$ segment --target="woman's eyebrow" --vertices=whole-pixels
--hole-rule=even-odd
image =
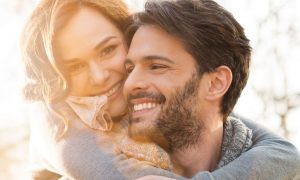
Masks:
[[[108,42],[113,39],[118,38],[115,36],[109,36],[105,38],[98,43],[94,48],[94,50],[98,50],[100,48]]]

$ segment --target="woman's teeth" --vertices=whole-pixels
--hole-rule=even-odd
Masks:
[[[109,92],[105,94],[108,96],[108,97],[114,94],[119,88],[121,84],[120,83],[118,84],[112,88],[112,89],[108,91]]]
[[[148,109],[154,108],[158,105],[155,103],[141,103],[143,104],[138,104],[134,105],[133,109],[135,110],[133,111],[138,111]]]

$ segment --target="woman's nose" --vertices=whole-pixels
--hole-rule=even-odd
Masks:
[[[109,76],[109,70],[106,69],[102,67],[96,63],[95,62],[91,62],[90,66],[90,70],[89,74],[90,82],[92,85],[101,85],[103,84],[108,80]]]

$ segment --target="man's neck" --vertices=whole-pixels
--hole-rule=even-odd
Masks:
[[[175,164],[180,167],[183,171],[183,175],[187,177],[193,177],[197,172],[206,171],[211,171],[215,169],[218,163],[220,158],[222,142],[223,134],[223,123],[219,121],[220,122],[212,124],[207,127],[201,132],[201,136],[197,144],[188,148],[176,150],[170,155]]]

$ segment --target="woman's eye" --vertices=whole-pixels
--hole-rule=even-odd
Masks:
[[[109,46],[103,49],[100,53],[100,57],[103,57],[109,55],[115,50],[117,46],[115,45],[111,45],[113,46]]]
[[[72,73],[77,73],[84,69],[86,66],[86,64],[82,63],[76,63],[78,64],[74,64],[68,67],[69,71]]]

